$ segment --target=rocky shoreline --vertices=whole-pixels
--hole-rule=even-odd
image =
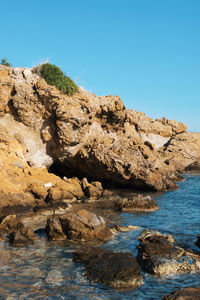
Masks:
[[[47,239],[57,241],[68,240],[79,244],[83,242],[102,243],[106,242],[119,232],[124,232],[136,229],[135,224],[125,227],[116,224],[110,226],[104,216],[94,213],[92,203],[102,206],[101,213],[106,205],[119,212],[151,212],[160,208],[147,193],[151,191],[164,191],[176,188],[176,181],[181,180],[180,171],[200,171],[200,134],[187,132],[187,126],[182,123],[165,119],[153,120],[142,113],[126,109],[121,99],[115,96],[98,97],[80,88],[73,97],[64,95],[54,87],[47,84],[40,76],[36,69],[18,68],[13,69],[0,65],[0,216],[0,238],[8,240],[12,246],[21,246],[34,243],[37,238],[35,231],[45,228]],[[173,238],[147,229],[139,239],[138,256],[134,257],[132,253],[117,253],[90,246],[81,248],[74,254],[74,261],[84,263],[86,276],[92,281],[120,288],[135,288],[143,284],[142,271],[158,276],[200,271],[200,255],[189,250],[174,246]],[[135,191],[135,196],[121,197],[108,188],[127,188]],[[198,236],[196,246],[200,245]],[[162,299],[180,299],[166,297]],[[192,289],[192,293],[197,293]]]

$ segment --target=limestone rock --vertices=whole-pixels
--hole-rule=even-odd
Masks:
[[[98,216],[83,209],[84,210],[79,210],[75,212],[70,212],[65,215],[61,216],[59,219],[62,226],[62,229],[68,239],[72,240],[87,241],[93,240],[100,241],[106,241],[110,239],[111,237],[111,233],[110,229],[106,226],[104,219],[100,216]]]
[[[200,260],[199,256],[191,252],[192,251],[185,250],[179,247],[175,247],[168,237],[157,233],[158,232],[148,231],[140,237],[140,244],[138,247],[138,261],[141,265],[143,270],[149,273],[159,275],[159,276],[171,274],[185,273],[189,273],[193,271],[198,271],[200,268]]]
[[[7,67],[0,65],[0,116],[1,116],[9,110],[8,103],[10,99],[11,91],[12,93],[13,82],[11,76],[11,69]]]
[[[121,198],[117,199],[115,205],[115,209],[121,211],[154,211],[158,209],[160,209],[159,208],[153,199],[149,196],[144,196],[140,194],[134,197],[130,198]]]
[[[72,177],[78,175],[80,179],[85,177],[93,181],[104,182],[118,186],[126,186],[136,189],[165,190],[176,188],[175,181],[179,179],[178,172],[183,170],[188,166],[198,160],[200,156],[200,135],[186,132],[187,127],[182,123],[165,119],[165,118],[154,120],[148,117],[143,113],[126,109],[120,97],[111,95],[104,97],[98,97],[80,88],[73,98],[63,94],[53,86],[48,85],[35,70],[24,68],[17,68],[13,69],[0,66],[0,113],[2,117],[0,121],[0,149],[1,165],[0,176],[1,180],[0,187],[0,194],[6,186],[6,194],[11,193],[31,191],[36,197],[45,199],[47,190],[42,188],[45,183],[52,182],[53,186],[50,194],[53,198],[60,199],[67,196],[62,195],[63,191],[71,193],[77,198],[83,197],[83,192],[79,186],[72,188],[68,185],[69,190],[63,188],[58,176],[49,175],[47,168],[54,164],[59,176]],[[101,197],[101,189],[94,185],[86,187],[89,196],[96,198]]]
[[[136,288],[143,284],[142,275],[138,264],[132,253],[116,253],[110,250],[103,250],[99,248],[81,248],[74,253],[73,258],[74,262],[80,262],[85,264],[85,274],[88,278],[90,280],[94,282],[98,282],[102,284],[111,286],[117,288]]]

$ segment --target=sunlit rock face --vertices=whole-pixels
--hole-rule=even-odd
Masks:
[[[196,272],[200,270],[200,257],[196,254],[189,250],[186,250],[180,247],[174,246],[174,238],[170,235],[163,235],[157,231],[154,231],[146,229],[139,238],[140,244],[138,247],[138,254],[137,259],[143,270],[146,272],[160,276],[164,275],[177,274]]]
[[[108,96],[98,97],[80,88],[78,92],[72,97],[63,94],[54,87],[47,84],[35,70],[24,68],[13,69],[6,67],[0,66],[0,179],[0,192],[5,194],[20,193],[35,193],[34,186],[38,186],[43,199],[47,195],[48,183],[52,184],[51,192],[55,194],[55,186],[63,186],[62,179],[55,175],[70,177],[75,176],[81,179],[85,177],[91,182],[98,181],[116,186],[126,186],[136,189],[168,190],[176,187],[175,182],[179,177],[177,171],[182,171],[189,165],[198,161],[200,154],[200,135],[187,132],[184,124],[168,120],[164,118],[156,120],[151,119],[143,113],[126,109],[119,96]],[[53,164],[56,170],[55,174],[48,174],[48,168]],[[84,194],[79,183],[78,197]],[[27,196],[22,202],[29,201]],[[72,192],[72,196],[76,196],[76,192]]]

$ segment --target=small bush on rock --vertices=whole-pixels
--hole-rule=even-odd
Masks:
[[[11,65],[7,60],[6,58],[2,58],[1,61],[1,65],[2,65],[6,66],[11,67]]]
[[[40,71],[43,78],[45,79],[48,84],[53,85],[58,88],[61,92],[70,96],[72,96],[77,92],[78,88],[77,86],[70,77],[65,76],[61,69],[55,65],[49,64],[51,63],[47,63],[42,65]]]

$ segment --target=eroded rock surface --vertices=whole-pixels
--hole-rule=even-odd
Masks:
[[[126,253],[122,252],[120,253],[116,253],[110,250],[103,250],[99,248],[81,248],[74,253],[73,258],[74,262],[80,262],[85,264],[85,274],[88,278],[90,280],[94,282],[98,282],[105,285],[108,285],[119,288],[135,288],[139,286],[143,283],[142,275],[138,264],[135,258],[132,253]]]
[[[63,94],[54,87],[47,84],[40,76],[36,69],[20,68],[11,69],[0,65],[0,179],[0,194],[32,193],[36,199],[50,199],[55,200],[80,198],[85,194],[92,198],[99,198],[102,194],[101,187],[94,182],[98,181],[119,186],[126,186],[136,189],[143,189],[164,190],[176,188],[175,182],[179,177],[177,171],[182,171],[188,166],[197,161],[200,156],[200,135],[196,133],[188,133],[185,124],[165,119],[165,118],[154,120],[142,113],[126,109],[120,97],[114,96],[98,97],[80,88],[78,92],[72,97]],[[63,177],[69,178],[77,175],[81,178],[87,177],[90,183],[83,192],[81,182],[77,183],[73,182],[74,189],[69,182],[64,183]],[[27,198],[21,202],[34,206],[34,201]],[[49,166],[54,166],[55,174],[48,174]],[[6,198],[0,205],[7,206]]]
[[[159,208],[156,203],[150,196],[137,195],[131,198],[121,198],[117,199],[115,205],[115,209],[121,211],[142,211],[146,212],[150,211],[154,211],[158,209],[160,209]]]
[[[70,240],[79,241],[108,241],[111,237],[112,233],[105,223],[104,219],[102,217],[83,209],[76,211],[68,212],[67,214],[63,215],[58,218],[57,217],[53,217],[48,220],[46,228],[48,237],[53,240],[61,240],[65,238]]]
[[[151,231],[149,230],[145,230],[139,239],[141,244],[138,247],[138,261],[141,265],[144,271],[157,275],[162,275],[182,273],[189,273],[192,271],[196,271],[200,270],[200,257],[192,252],[179,247],[173,246],[173,238],[169,235],[170,236],[163,235],[158,232]]]

